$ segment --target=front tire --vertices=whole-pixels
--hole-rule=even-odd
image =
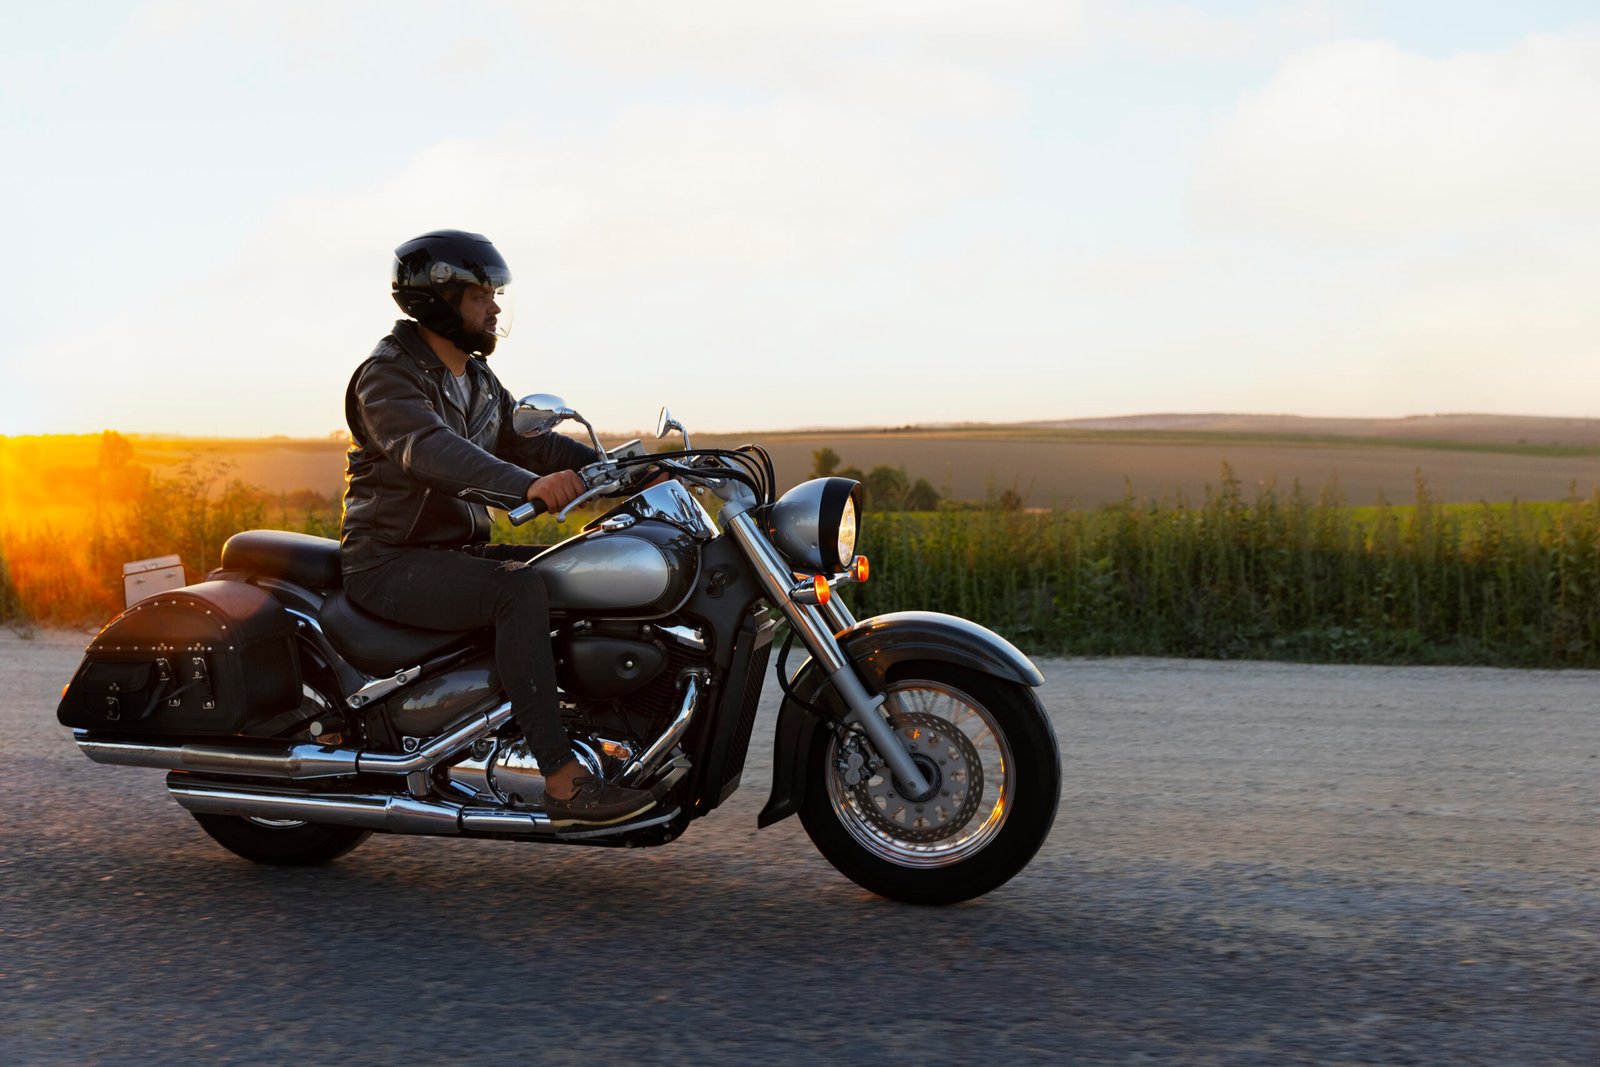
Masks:
[[[273,865],[302,866],[326,863],[347,854],[372,835],[368,830],[294,821],[267,820],[241,816],[200,813],[191,813],[206,834],[233,853],[252,862]]]
[[[968,670],[930,661],[899,668],[885,690],[892,723],[935,788],[926,799],[907,796],[859,731],[850,727],[820,728],[813,734],[801,820],[817,849],[842,873],[873,893],[914,904],[950,904],[977,897],[1005,883],[1031,861],[1050,831],[1059,799],[1060,773],[1057,743],[1050,721],[1029,688]]]

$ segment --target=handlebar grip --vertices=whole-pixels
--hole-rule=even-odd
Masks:
[[[513,526],[522,525],[535,517],[548,511],[548,505],[542,500],[534,500],[517,507],[508,512],[508,519]]]

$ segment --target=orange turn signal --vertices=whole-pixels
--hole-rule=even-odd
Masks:
[[[808,579],[802,578],[790,591],[790,598],[799,604],[820,605],[827,603],[832,593],[827,575],[817,574]]]
[[[863,555],[857,555],[851,564],[850,575],[853,580],[858,583],[865,583],[869,576],[869,567],[868,558]]]

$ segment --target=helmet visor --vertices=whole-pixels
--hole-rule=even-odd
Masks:
[[[497,338],[504,339],[509,337],[515,314],[514,290],[508,281],[494,290],[493,301],[498,310],[495,314],[492,331]]]
[[[501,339],[508,338],[514,316],[514,302],[510,283],[494,287],[474,282],[467,284],[458,284],[444,294],[444,298],[456,311],[468,335],[490,334]]]

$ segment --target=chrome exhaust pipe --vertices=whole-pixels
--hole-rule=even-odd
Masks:
[[[350,776],[360,773],[403,775],[427,769],[469,747],[479,738],[493,733],[511,719],[511,705],[507,702],[472,716],[460,725],[405,754],[376,753],[304,743],[267,743],[246,741],[236,745],[200,744],[162,744],[157,742],[97,739],[84,730],[73,730],[74,740],[89,759],[99,763],[231,776],[298,780]]]
[[[337,796],[278,793],[168,779],[168,790],[181,806],[190,812],[301,821],[402,833],[437,834],[459,834],[459,808],[454,805],[419,800],[406,796],[358,795]]]
[[[403,755],[361,752],[356,759],[359,772],[401,775],[430,768],[437,763],[470,747],[479,739],[495,732],[513,717],[510,702],[504,702],[488,711],[474,715],[460,725],[420,746],[414,752]]]
[[[651,744],[645,752],[630,762],[619,777],[621,782],[631,784],[658,767],[665,759],[670,751],[682,738],[699,706],[701,677],[700,672],[684,672],[684,696],[676,717],[666,730]]]
[[[266,787],[250,788],[194,780],[174,774],[166,783],[173,798],[186,810],[197,813],[302,821],[402,834],[455,835],[465,831],[528,834],[552,834],[548,816],[543,812],[465,807],[448,801],[418,799],[402,795],[372,794],[331,795],[298,793]]]
[[[89,759],[102,764],[257,777],[292,778],[296,779],[353,775],[357,772],[359,752],[306,743],[235,746],[200,744],[165,745],[159,743],[95,739],[82,730],[74,730],[74,740]]]
[[[401,834],[446,836],[464,833],[500,833],[560,839],[597,839],[668,822],[679,815],[678,807],[624,824],[558,834],[545,811],[467,806],[441,799],[421,799],[401,794],[311,794],[283,787],[242,785],[201,780],[180,772],[169,775],[166,783],[172,797],[189,812],[317,823]],[[660,782],[662,790],[672,787],[688,773],[687,764],[674,767]]]

